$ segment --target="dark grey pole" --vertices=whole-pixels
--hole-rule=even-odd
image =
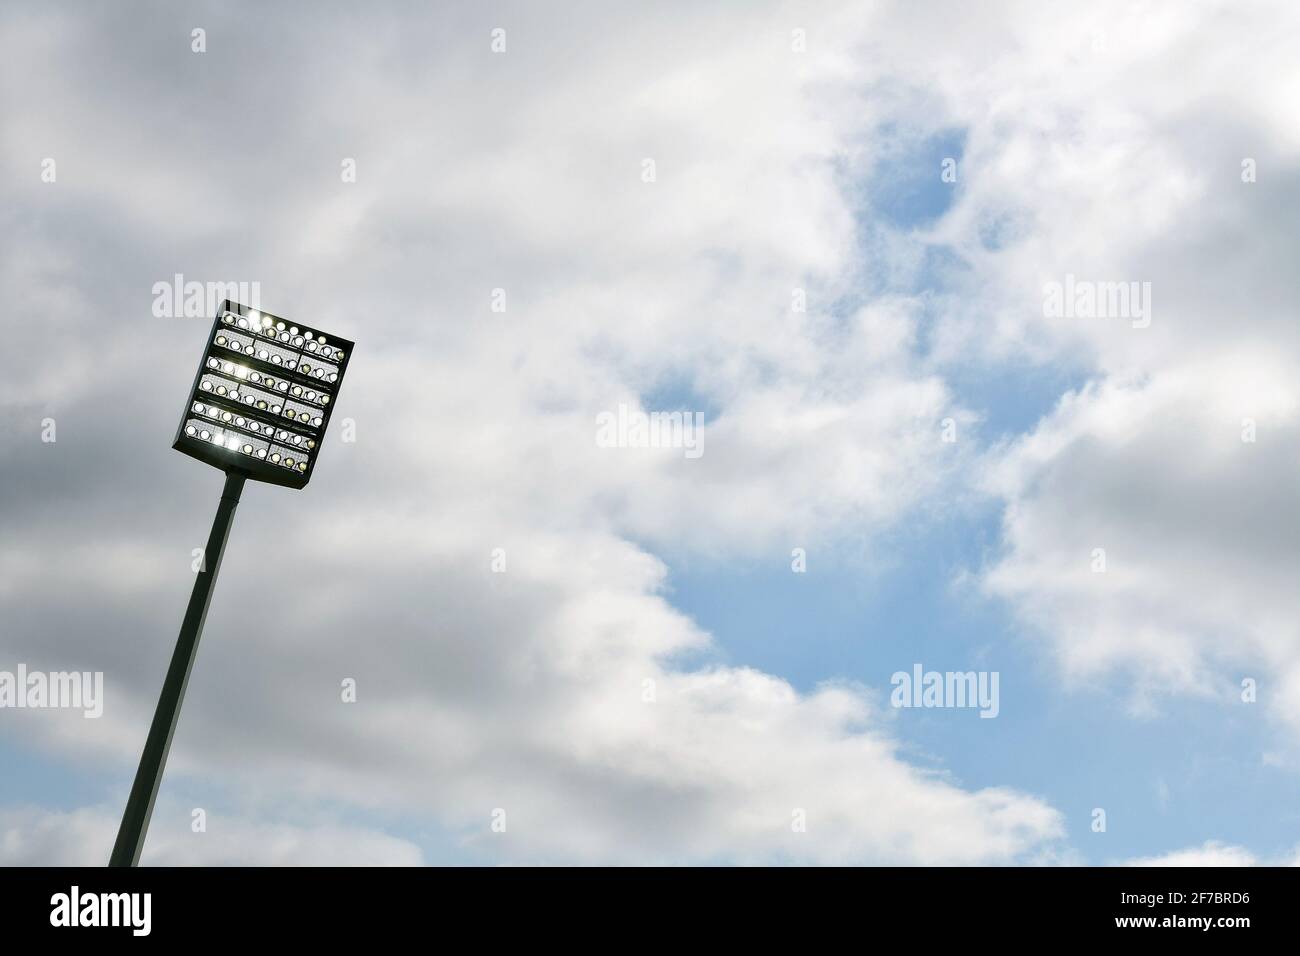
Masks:
[[[242,472],[228,470],[223,491],[204,554],[204,564],[197,576],[125,810],[109,863],[109,867],[132,867],[138,863],[181,706],[233,518],[246,478]]]

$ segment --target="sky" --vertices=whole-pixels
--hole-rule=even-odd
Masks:
[[[1276,3],[774,3],[46,4],[12,2],[0,15],[0,671],[102,673],[103,710],[0,707],[0,865],[106,862],[222,485],[220,473],[169,448],[213,317],[159,306],[159,283],[256,283],[258,307],[357,343],[311,483],[302,491],[251,483],[243,493],[142,857],[143,864],[500,865],[562,864],[1273,865],[1300,862],[1300,366],[1294,226],[1300,209],[1300,9]],[[898,707],[896,674],[996,674],[997,707]],[[601,439],[600,421],[626,410],[699,420],[698,451]],[[1115,291],[1132,292],[1123,308],[1051,308],[1052,290]]]

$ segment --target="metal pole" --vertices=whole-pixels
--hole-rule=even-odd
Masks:
[[[204,553],[204,563],[197,576],[125,810],[109,863],[110,868],[137,866],[202,630],[233,518],[246,478],[243,472],[227,471],[223,491]]]

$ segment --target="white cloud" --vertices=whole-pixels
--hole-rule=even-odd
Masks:
[[[1262,860],[1244,847],[1226,844],[1219,841],[1210,840],[1198,847],[1192,847],[1152,857],[1137,858],[1123,862],[1124,866],[1145,867],[1194,867],[1215,866],[1219,867],[1280,866],[1300,866],[1300,856],[1293,851],[1288,857],[1274,861]]]
[[[1066,672],[1082,678],[1120,670],[1141,691],[1199,693],[1236,704],[1239,680],[1252,676],[1260,686],[1260,702],[1294,721],[1297,700],[1283,682],[1300,667],[1300,636],[1294,587],[1299,530],[1295,487],[1274,479],[1292,468],[1300,425],[1294,377],[1270,373],[1273,362],[1265,357],[1244,366],[1234,379],[1229,362],[1165,372],[1145,383],[1096,385],[1068,397],[1036,431],[1010,448],[993,471],[991,486],[1010,503],[1004,521],[1006,552],[984,577],[988,590],[1011,599],[1027,620],[1048,636]],[[1242,442],[1242,419],[1256,420],[1256,442]],[[1105,573],[1094,572],[1094,549],[1105,550]]]
[[[1192,694],[1239,707],[1240,680],[1255,678],[1262,706],[1300,730],[1300,607],[1294,597],[1300,529],[1296,495],[1300,346],[1296,329],[1293,221],[1300,197],[1295,161],[1300,141],[1285,105],[1300,81],[1288,38],[1297,30],[1296,10],[1288,5],[1099,5],[970,12],[913,33],[934,52],[881,43],[897,86],[931,105],[935,125],[961,129],[965,143],[954,205],[925,238],[956,252],[962,267],[945,276],[951,288],[935,352],[946,368],[1012,356],[1068,367],[1089,384],[1070,394],[1030,433],[989,452],[985,485],[1005,502],[1003,550],[985,570],[985,582],[1044,637],[1064,676],[1074,679],[1124,678],[1143,710],[1168,694]],[[1151,327],[1135,329],[1129,320],[1046,318],[1043,285],[1069,276],[1083,280],[1151,282]],[[1242,162],[1249,157],[1258,165],[1258,181],[1242,182]],[[1094,548],[1106,550],[1106,574],[1090,571]],[[1254,444],[1241,441],[1247,418],[1258,428]]]
[[[506,575],[493,576],[486,557],[445,538],[410,547],[382,527],[352,548],[372,574],[364,592],[351,585],[354,564],[341,562],[315,581],[330,607],[286,608],[253,566],[229,568],[208,627],[169,767],[171,786],[205,794],[214,775],[255,803],[282,794],[440,819],[476,857],[505,860],[679,861],[732,859],[828,862],[997,863],[1051,856],[1064,832],[1062,816],[1040,799],[1003,788],[969,791],[944,775],[909,765],[872,700],[861,689],[828,686],[806,696],[767,673],[712,664],[708,638],[668,607],[660,593],[666,569],[641,551],[614,538],[511,540]],[[117,752],[123,765],[133,761],[156,688],[149,666],[142,676],[111,670],[103,718],[93,722],[45,713],[23,715],[28,738],[99,758]],[[342,677],[357,680],[357,704],[340,701]],[[504,835],[489,829],[496,808],[508,813]],[[240,545],[255,554],[263,543],[250,527]],[[807,816],[807,832],[792,831],[796,810]]]
[[[423,864],[421,850],[409,843],[365,828],[331,825],[298,825],[213,817],[204,832],[194,832],[189,825],[192,817],[179,807],[158,807],[140,864],[150,866],[264,866],[287,865],[314,866],[415,866]],[[119,816],[109,807],[87,807],[69,811],[55,811],[26,807],[0,810],[0,866],[106,866],[118,829]],[[174,821],[164,818],[164,809],[170,810]]]

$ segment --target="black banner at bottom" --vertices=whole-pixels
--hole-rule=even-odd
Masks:
[[[953,940],[1134,938],[1148,943],[1202,940],[1218,945],[1270,938],[1288,930],[1298,877],[1288,869],[946,868],[780,869],[701,868],[691,869],[482,868],[414,869],[105,869],[35,868],[0,870],[0,912],[6,941],[75,936],[79,942],[146,939],[203,943],[291,940],[294,944],[399,941],[432,931],[491,943],[520,932],[533,939],[590,937],[593,942],[701,939],[809,942],[849,932],[859,939],[900,931],[927,945]],[[665,936],[679,928],[687,937]]]

